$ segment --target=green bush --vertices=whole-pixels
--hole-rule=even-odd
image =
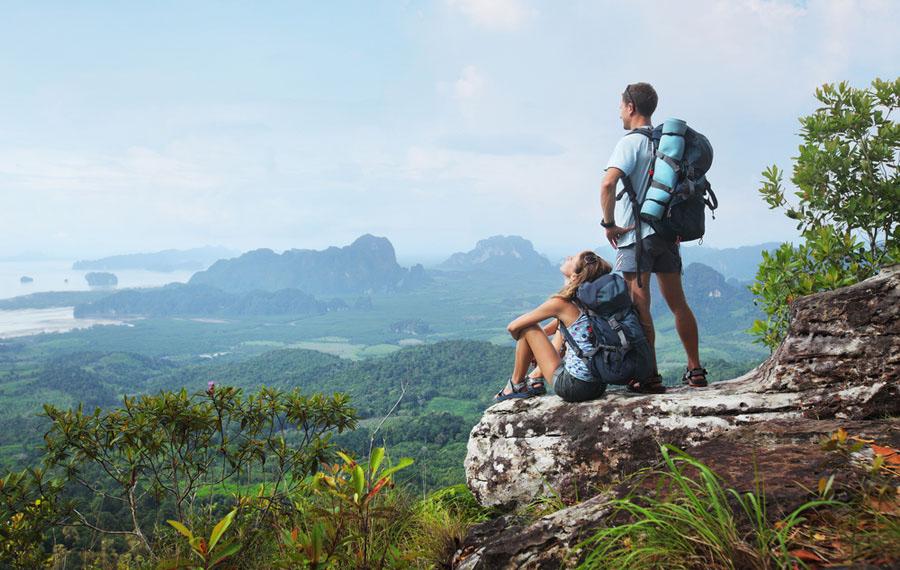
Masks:
[[[874,275],[881,266],[900,261],[900,140],[900,124],[891,119],[892,112],[900,106],[900,78],[893,81],[874,80],[868,89],[855,89],[844,82],[837,85],[827,84],[816,90],[816,98],[824,105],[812,114],[800,119],[802,140],[791,180],[795,187],[796,205],[788,202],[782,182],[782,172],[774,165],[764,171],[761,193],[771,209],[784,209],[786,216],[797,221],[803,242],[797,246],[787,242],[773,252],[765,252],[751,291],[757,296],[756,303],[766,315],[766,320],[757,320],[749,331],[762,343],[774,350],[783,339],[790,321],[789,303],[797,297],[847,286]]]
[[[44,469],[58,473],[68,482],[70,491],[88,490],[87,499],[68,510],[72,520],[62,521],[103,533],[132,536],[139,540],[151,557],[155,555],[154,534],[147,529],[154,523],[155,511],[169,511],[182,527],[196,520],[216,516],[217,498],[224,496],[238,504],[252,504],[258,525],[285,504],[291,505],[291,497],[331,454],[329,442],[330,432],[354,428],[357,420],[345,394],[311,395],[267,389],[245,396],[241,390],[229,387],[215,388],[211,382],[208,390],[189,395],[185,390],[125,398],[122,408],[84,412],[82,408],[64,410],[45,405],[45,416],[52,422],[45,439]],[[119,511],[110,517],[110,505]],[[93,517],[84,507],[97,513]]]

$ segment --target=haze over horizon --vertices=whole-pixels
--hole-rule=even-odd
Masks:
[[[789,172],[800,141],[798,118],[815,110],[814,90],[823,83],[845,81],[864,88],[876,77],[894,78],[900,56],[897,1],[751,1],[545,4],[526,0],[452,0],[380,2],[227,4],[203,0],[190,3],[7,3],[0,7],[0,63],[5,79],[0,99],[0,184],[4,199],[0,226],[5,258],[32,252],[75,259],[213,245],[237,250],[345,247],[365,232],[390,239],[400,260],[433,259],[474,248],[475,242],[493,235],[522,235],[548,256],[602,244],[598,187],[607,158],[622,131],[617,102],[626,83],[651,81],[661,95],[655,123],[676,115],[710,137],[717,153],[710,177],[721,205],[703,243],[712,248],[727,248],[796,238],[795,226],[780,212],[769,211],[758,195],[760,171],[772,163]]]

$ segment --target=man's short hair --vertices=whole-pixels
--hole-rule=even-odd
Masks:
[[[655,112],[658,102],[658,96],[651,84],[643,82],[628,85],[622,95],[625,104],[633,104],[636,111],[642,116],[649,117]]]

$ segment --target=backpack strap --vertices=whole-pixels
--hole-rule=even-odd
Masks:
[[[715,219],[715,210],[717,209],[718,205],[717,197],[713,191],[711,186],[707,180],[706,185],[707,186],[706,191],[708,196],[704,199],[705,203],[710,210],[712,214],[712,218]]]
[[[561,319],[558,319],[558,329],[562,332],[567,344],[574,350],[579,359],[585,360],[585,355],[582,349],[578,345],[567,328],[564,324]]]
[[[619,338],[620,346],[609,346],[597,341],[590,351],[584,352],[577,343],[572,335],[561,319],[558,319],[558,329],[562,332],[567,344],[573,349],[576,355],[588,365],[590,360],[600,349],[605,349],[617,352],[622,352],[627,351],[631,348],[631,344],[627,337],[619,320],[625,318],[625,312],[605,318],[592,311],[588,311],[584,313],[590,318],[604,319]]]
[[[619,321],[615,318],[616,316],[614,315],[606,319],[607,322],[619,338],[622,351],[626,351],[630,349],[631,345],[627,338]]]
[[[623,177],[623,189],[616,197],[617,200],[621,199],[623,195],[627,194],[631,202],[635,221],[634,227],[635,235],[635,259],[639,270],[642,253],[642,220],[640,214],[640,205],[637,200],[637,196],[629,177],[627,175]],[[645,128],[635,128],[625,135],[637,134],[641,134],[652,140],[651,132]],[[639,288],[642,288],[642,283],[641,272],[637,271],[637,283]]]
[[[599,343],[591,348],[588,352],[584,352],[572,336],[565,324],[559,318],[558,323],[558,330],[562,332],[565,338],[567,345],[570,346],[578,358],[583,362],[589,373],[593,376],[591,372],[591,360],[602,348],[610,348],[600,344]]]

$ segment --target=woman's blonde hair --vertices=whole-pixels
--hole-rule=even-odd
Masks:
[[[608,262],[593,252],[588,250],[578,254],[578,259],[575,265],[573,278],[557,293],[553,296],[570,300],[575,298],[578,287],[584,283],[591,282],[602,276],[611,272],[612,268]]]

